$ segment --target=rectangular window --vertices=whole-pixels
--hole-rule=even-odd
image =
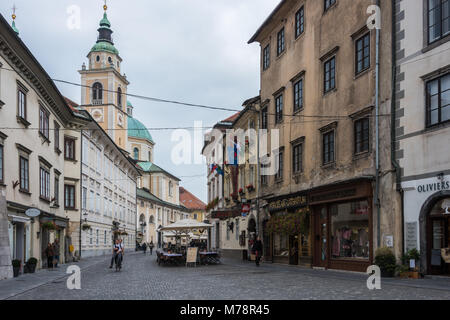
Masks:
[[[263,70],[265,70],[269,68],[270,64],[270,44],[266,46],[263,51]]]
[[[268,127],[268,108],[266,107],[262,109],[261,114],[261,128],[263,129],[267,129]]]
[[[263,185],[267,185],[268,181],[268,177],[265,173],[264,170],[268,167],[266,166],[268,165],[260,164],[260,169],[261,173],[260,178],[261,176],[261,184]]]
[[[325,2],[324,11],[328,10],[330,7],[336,3],[336,0],[324,0]]]
[[[4,149],[3,145],[0,144],[0,184],[3,184],[4,182]]]
[[[82,209],[86,210],[87,208],[87,188],[83,187],[82,190]]]
[[[50,173],[47,169],[40,167],[40,197],[45,200],[50,200]]]
[[[39,114],[39,133],[48,140],[49,138],[49,113],[42,107],[40,107]]]
[[[335,158],[335,153],[334,148],[335,150],[334,139],[334,131],[329,131],[331,132],[324,133],[323,136],[323,165],[328,164],[334,162]]]
[[[293,146],[293,159],[292,157],[293,163],[293,172],[294,174],[301,173],[302,171],[302,164],[303,148],[303,144],[300,144]]]
[[[23,119],[26,119],[26,95],[23,90],[19,89],[18,90],[18,116]]]
[[[294,112],[298,111],[302,109],[303,109],[303,79],[301,79],[294,83],[293,89],[294,87]]]
[[[369,151],[369,118],[365,118],[355,121],[354,127],[355,137],[355,154],[363,153]]]
[[[358,39],[355,44],[356,53],[355,58],[356,56],[356,74],[358,74],[370,68],[370,33],[367,33],[367,34]]]
[[[54,130],[55,150],[59,150],[60,148],[60,125],[56,122],[54,122],[54,126],[55,128]]]
[[[75,186],[71,185],[66,185],[64,186],[65,192],[65,200],[64,198],[65,208],[68,209],[75,209]]]
[[[276,123],[280,123],[282,121],[283,117],[283,94],[280,94],[275,100],[275,121]]]
[[[54,205],[57,206],[59,205],[59,177],[57,176],[55,176],[54,183]]]
[[[278,169],[276,174],[276,178],[277,180],[281,180],[283,179],[284,163],[284,155],[282,151],[281,150],[278,154]]]
[[[428,43],[431,43],[440,39],[444,37],[450,33],[450,0],[428,0]]]
[[[19,158],[20,166],[20,190],[22,191],[29,192],[29,160],[23,157],[21,157]]]
[[[65,137],[64,142],[64,151],[65,159],[70,160],[75,160],[75,140],[71,138],[67,137]]]
[[[332,57],[332,58],[325,62],[324,65],[324,93],[326,93],[334,89],[335,89],[336,85],[335,81],[336,63],[335,57]]]
[[[426,86],[427,96],[427,126],[432,126],[450,120],[450,73],[441,77],[428,82]]]
[[[106,247],[107,241],[107,231],[104,231],[104,244]]]
[[[297,12],[295,16],[295,37],[298,38],[304,31],[304,7],[302,6]]]
[[[277,56],[284,52],[285,48],[285,29],[283,28],[278,32],[277,37]]]

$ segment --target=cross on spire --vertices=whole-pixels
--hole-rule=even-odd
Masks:
[[[12,19],[15,20],[16,18],[16,12],[17,8],[14,3],[12,10],[13,14],[12,12]],[[106,3],[106,0],[105,1]]]

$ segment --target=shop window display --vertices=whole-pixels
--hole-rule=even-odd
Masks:
[[[369,259],[369,206],[367,201],[358,201],[334,205],[330,207],[332,242],[331,254],[334,259],[350,258],[363,259]]]
[[[274,256],[288,256],[289,254],[289,237],[288,235],[280,234],[274,234]]]

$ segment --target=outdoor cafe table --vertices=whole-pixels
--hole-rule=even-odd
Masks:
[[[183,263],[183,254],[172,253],[162,252],[158,252],[159,256],[160,255],[158,263],[159,265],[162,261],[164,263],[179,264]]]
[[[220,262],[220,258],[218,253],[216,252],[199,252],[199,255],[201,264],[219,264]]]

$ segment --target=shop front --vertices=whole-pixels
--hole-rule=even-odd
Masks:
[[[311,266],[312,260],[311,231],[311,216],[307,201],[307,197],[305,193],[298,193],[267,199],[268,206],[267,207],[271,217],[267,220],[263,221],[263,230],[265,254],[266,260],[276,263]]]
[[[402,186],[405,191],[404,198],[405,222],[404,231],[405,239],[405,250],[418,249],[421,257],[420,264],[420,268],[422,272],[426,274],[450,276],[450,176],[439,175],[434,177],[419,180],[403,182]]]
[[[351,182],[319,188],[311,191],[309,195],[309,203],[313,212],[313,233],[314,237],[313,246],[313,266],[323,268],[365,272],[373,260],[372,225],[372,186],[371,181],[362,179]]]
[[[48,268],[50,262],[47,256],[47,252],[46,250],[49,244],[54,245],[57,241],[59,249],[57,252],[54,252],[54,260],[56,259],[55,256],[58,256],[58,263],[64,263],[66,259],[64,258],[67,254],[66,249],[66,231],[69,222],[68,219],[63,218],[50,214],[43,212],[41,215],[39,220],[40,224],[40,233],[39,231],[41,254],[41,268]]]

